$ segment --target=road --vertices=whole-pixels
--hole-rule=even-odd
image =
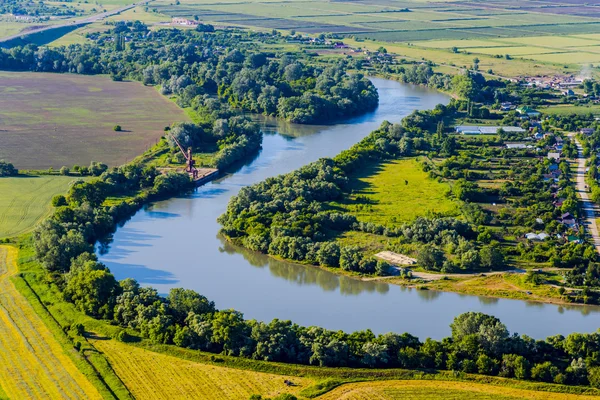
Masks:
[[[153,0],[145,0],[112,10],[97,14],[92,15],[78,20],[73,20],[60,24],[46,26],[42,28],[34,29],[16,34],[0,38],[0,43],[27,36],[32,34],[65,27],[72,26],[78,26],[96,22],[103,19],[127,10],[135,7],[139,5],[144,5]]]
[[[16,289],[10,278],[18,272],[16,261],[18,253],[16,247],[0,245],[0,397],[4,398],[2,391],[10,399],[101,399],[99,392],[77,367],[25,297]],[[71,349],[75,358],[80,356],[75,350]]]
[[[586,159],[583,154],[583,148],[578,140],[574,137],[573,133],[569,136],[574,139],[578,150],[577,162],[578,162],[576,174],[576,190],[581,198],[582,206],[585,216],[584,222],[583,223],[586,228],[586,232],[590,234],[592,238],[592,243],[600,254],[600,236],[596,222],[596,218],[598,207],[590,199],[590,198],[585,181]]]

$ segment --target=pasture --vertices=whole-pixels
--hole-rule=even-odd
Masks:
[[[253,394],[260,394],[266,397],[276,396],[283,393],[296,393],[313,384],[312,379],[235,369],[193,362],[139,348],[112,340],[94,340],[94,345],[108,360],[112,367],[135,398],[144,399],[164,399],[168,400],[177,398],[194,399],[247,399]],[[290,379],[295,385],[287,386],[283,380]]]
[[[73,354],[69,356],[27,300],[15,287],[10,278],[17,273],[17,248],[0,245],[0,385],[3,392],[11,399],[41,398],[50,399],[102,399],[101,395],[85,376],[79,371],[71,357],[80,357],[74,349],[69,349]]]
[[[176,122],[188,120],[186,114],[177,105],[161,95],[152,87],[146,87],[137,82],[114,82],[109,77],[68,74],[20,73],[0,72],[0,118],[3,144],[0,148],[0,158],[10,162],[20,169],[45,169],[51,167],[71,166],[75,164],[87,165],[92,161],[103,162],[111,166],[122,164],[138,155],[155,143],[162,136],[164,127]],[[118,124],[123,127],[121,132],[114,132],[113,127]]]
[[[583,395],[551,393],[473,383],[412,380],[414,381],[388,381],[353,383],[343,385],[317,398],[327,400],[365,400],[369,399],[388,400],[433,400],[437,399],[454,400],[466,399],[475,400],[583,400],[591,398]]]
[[[77,177],[59,176],[47,176],[38,176],[6,177],[0,178],[0,238],[16,236],[28,232],[52,211],[51,200],[54,195],[66,193],[70,184]]]
[[[370,168],[359,175],[351,177],[353,188],[352,198],[346,203],[341,206],[353,214],[361,221],[394,226],[413,220],[417,215],[426,215],[431,212],[443,214],[449,214],[454,212],[457,206],[455,202],[447,198],[445,193],[450,189],[449,185],[429,178],[427,173],[423,171],[418,162],[414,158],[397,160]]]

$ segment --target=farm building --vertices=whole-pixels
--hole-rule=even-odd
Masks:
[[[392,264],[399,265],[413,265],[417,263],[415,259],[402,254],[395,253],[390,251],[383,251],[374,255],[379,258],[388,262]]]
[[[526,145],[525,143],[506,143],[506,148],[509,149],[521,149],[532,148],[534,147],[530,145]]]
[[[516,109],[516,110],[519,114],[534,118],[540,116],[541,114],[540,112],[527,106],[523,106]]]
[[[595,132],[593,128],[583,128],[579,131],[583,134],[587,135],[591,135]]]
[[[560,161],[560,153],[558,152],[549,152],[547,158],[550,160],[556,160],[557,162]]]
[[[195,26],[198,25],[198,22],[194,20],[189,20],[185,18],[172,18],[172,24],[175,25],[191,26]]]
[[[501,129],[506,132],[519,133],[526,132],[523,128],[518,127],[506,126],[477,126],[464,125],[460,126],[456,126],[455,129],[456,133],[466,135],[488,135],[497,134],[498,130]]]

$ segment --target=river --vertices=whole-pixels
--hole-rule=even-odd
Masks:
[[[423,339],[430,337],[439,339],[450,334],[449,326],[454,316],[467,311],[480,311],[499,317],[511,331],[539,338],[576,331],[591,332],[600,327],[599,307],[565,306],[410,289],[384,283],[364,281],[336,275],[316,268],[280,261],[229,244],[218,235],[219,227],[216,218],[225,211],[229,199],[243,187],[295,169],[319,158],[333,156],[357,142],[380,125],[382,121],[398,122],[415,109],[429,109],[440,103],[447,103],[449,97],[434,91],[377,78],[372,78],[379,91],[380,105],[374,112],[330,126],[301,126],[274,120],[261,119],[265,136],[260,154],[230,174],[199,188],[192,194],[156,203],[139,212],[114,234],[114,240],[100,256],[100,260],[108,266],[118,279],[133,277],[142,284],[156,287],[160,293],[167,293],[170,288],[183,287],[193,289],[213,300],[219,309],[232,308],[242,311],[247,317],[270,322],[273,318],[288,319],[305,326],[316,325],[335,330],[355,331],[370,328],[374,333],[395,332],[408,332]]]

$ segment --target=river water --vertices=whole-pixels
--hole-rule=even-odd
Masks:
[[[243,187],[298,168],[321,157],[332,157],[360,140],[386,120],[398,122],[415,109],[429,109],[440,103],[448,103],[448,97],[437,92],[382,79],[372,78],[380,94],[380,105],[374,112],[333,125],[325,126],[302,126],[270,120],[261,120],[265,134],[262,152],[231,173],[198,189],[193,194],[157,203],[139,212],[115,233],[113,242],[100,258],[119,279],[131,277],[164,293],[177,286],[193,289],[214,301],[219,309],[233,308],[243,312],[247,318],[269,321],[274,318],[288,319],[305,326],[316,325],[335,330],[355,331],[369,328],[376,333],[395,332],[408,332],[424,339],[428,337],[439,339],[450,334],[449,326],[454,316],[467,311],[481,311],[498,317],[514,332],[538,338],[573,332],[591,332],[600,327],[600,307],[568,307],[504,299],[499,299],[411,289],[383,283],[369,282],[339,276],[316,268],[276,260],[227,243],[218,235],[219,225],[215,219],[225,211],[229,199]]]

